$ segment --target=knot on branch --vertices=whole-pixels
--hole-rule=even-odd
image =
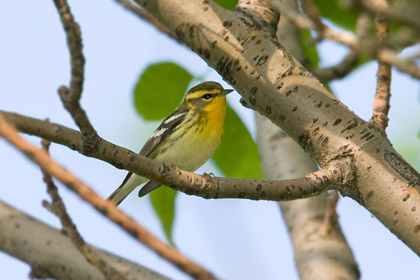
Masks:
[[[384,154],[384,158],[387,163],[401,176],[409,182],[409,186],[420,186],[420,174],[412,167],[400,156],[392,152],[385,152]]]
[[[98,151],[99,143],[101,139],[97,134],[95,130],[91,131],[93,132],[83,133],[85,132],[82,133],[83,151],[84,152],[89,155],[94,154]]]
[[[346,154],[341,156],[341,158],[333,160],[329,163],[327,168],[331,173],[331,177],[334,179],[335,185],[334,189],[338,190],[343,196],[348,196],[356,198],[360,197],[360,193],[358,188],[356,167],[354,158],[352,154]]]
[[[66,86],[61,86],[58,90],[59,95],[62,102],[65,108],[71,115],[73,119],[82,132],[82,141],[83,143],[82,152],[89,155],[97,152],[100,139],[96,131],[90,122],[88,118],[86,113],[80,105],[79,101],[79,97],[71,92]]]

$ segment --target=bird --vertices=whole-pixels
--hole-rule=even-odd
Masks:
[[[175,166],[186,171],[193,172],[209,160],[220,145],[224,132],[224,126],[226,110],[226,95],[234,90],[230,89],[224,89],[218,82],[208,81],[199,84],[193,87],[187,92],[183,101],[171,114],[166,117],[150,137],[144,145],[139,154],[156,160],[170,166]],[[161,186],[159,182],[154,181],[130,172],[129,172],[120,186],[110,195],[108,199],[118,206],[137,186],[147,182],[139,191],[138,196],[141,197]]]

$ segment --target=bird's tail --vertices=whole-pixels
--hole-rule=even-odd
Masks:
[[[113,203],[118,206],[136,187],[143,183],[147,181],[148,179],[137,175],[130,172],[127,176],[123,182],[108,198]]]
[[[150,181],[141,188],[138,194],[139,197],[142,197],[161,186],[161,183],[159,183],[155,181]]]

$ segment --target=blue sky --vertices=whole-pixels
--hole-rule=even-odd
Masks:
[[[84,41],[86,61],[86,79],[82,103],[99,134],[107,140],[135,151],[139,150],[158,123],[144,123],[135,112],[131,93],[135,82],[147,64],[163,61],[177,62],[195,75],[204,75],[207,79],[222,82],[221,78],[197,56],[186,48],[174,42],[111,1],[70,1],[71,8],[81,26]],[[289,238],[276,203],[239,200],[206,200],[181,194],[177,198],[177,214],[174,231],[174,239],[179,249],[224,279],[297,279]],[[25,1],[0,1],[0,32],[2,39],[0,58],[0,109],[19,113],[60,123],[75,128],[73,122],[59,101],[56,88],[69,82],[69,60],[64,34],[52,1]],[[414,279],[420,264],[418,257],[355,201],[346,198],[340,200],[338,208],[341,224],[359,264],[363,279]],[[64,187],[58,185],[71,216],[87,241],[160,272],[174,279],[189,279],[185,275],[140,244],[105,219]],[[2,200],[51,225],[59,227],[58,219],[41,206],[42,199],[48,199],[39,169],[20,155],[17,151],[0,139],[0,191]],[[419,83],[407,76],[394,71],[393,76],[391,109],[388,134],[395,147],[404,154],[420,169],[420,142],[417,137],[420,127]],[[126,173],[98,160],[86,158],[65,147],[53,144],[51,151],[53,157],[103,196],[107,197],[122,181]],[[333,91],[348,107],[366,120],[371,116],[375,85],[376,64],[370,63],[345,79],[332,84]],[[139,199],[134,192],[120,207],[158,236],[164,238],[158,222],[147,199]],[[30,269],[27,265],[0,252],[0,266],[6,279],[26,279]],[[323,43],[320,49],[326,66],[338,61],[346,50],[331,44]],[[252,112],[239,106],[239,94],[230,94],[229,101],[245,121],[251,132],[256,135]],[[197,172],[221,174],[213,165],[207,164]],[[33,143],[39,144],[39,138],[24,136]]]

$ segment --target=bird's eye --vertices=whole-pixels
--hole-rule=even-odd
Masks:
[[[202,98],[207,99],[207,100],[211,98],[211,94],[204,94],[202,97]]]

